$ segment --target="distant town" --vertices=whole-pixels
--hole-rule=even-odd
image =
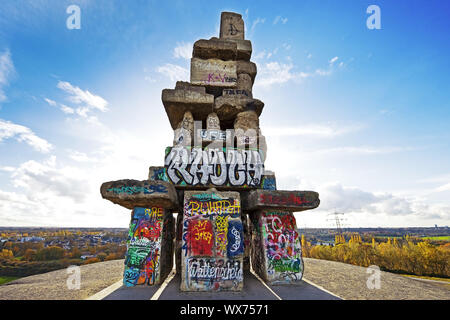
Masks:
[[[433,227],[397,228],[312,228],[298,229],[302,244],[303,256],[321,259],[334,260],[359,265],[378,264],[382,269],[394,272],[444,277],[450,277],[448,262],[450,251],[450,230],[448,226],[442,227]],[[57,228],[35,227],[0,227],[0,285],[18,278],[65,268],[71,265],[81,265],[125,258],[128,230],[124,228]],[[426,259],[430,259],[433,258],[434,267],[421,270],[417,265],[431,265]],[[414,257],[415,261],[405,262],[406,257]],[[396,263],[402,260],[406,263]]]

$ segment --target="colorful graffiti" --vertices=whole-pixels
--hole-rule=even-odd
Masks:
[[[244,245],[244,238],[242,222],[240,216],[240,201],[238,193],[235,193],[237,198],[230,196],[223,196],[219,193],[186,192],[184,202],[182,246],[183,255],[182,260],[183,273],[181,289],[185,291],[236,290],[242,287],[242,272]]]
[[[237,78],[227,76],[227,74],[224,74],[213,72],[209,73],[208,72],[206,79],[204,80],[203,81],[204,84],[210,84],[215,83],[213,84],[222,83],[233,83],[237,82]]]
[[[160,181],[168,181],[165,171],[165,168],[161,167],[163,168],[156,168],[153,170],[153,174],[151,178],[151,180]]]
[[[289,195],[279,195],[261,194],[260,197],[260,201],[262,204],[279,205],[286,206],[293,205],[298,206],[305,205],[309,205],[314,203],[314,201],[310,201],[309,199],[306,199],[305,195],[302,194],[296,195],[292,193],[289,193]]]
[[[289,283],[301,280],[303,269],[301,246],[298,232],[297,231],[295,218],[291,212],[261,212],[259,220],[256,221],[256,229],[259,229],[262,248],[264,259],[266,261],[264,278],[269,282],[273,284]],[[259,272],[263,271],[260,267]]]
[[[262,188],[265,190],[277,190],[276,184],[276,180],[274,176],[264,176],[263,179],[262,184]]]
[[[230,200],[230,199],[209,200],[207,201],[195,199],[189,201],[185,204],[184,211],[185,215],[190,216],[195,216],[202,215],[200,216],[223,215],[228,215],[234,217],[239,216],[240,212],[240,204],[239,200],[235,199]]]
[[[191,220],[188,226],[188,240],[190,249],[192,255],[205,256],[212,256],[213,254],[214,241],[213,236],[213,228],[212,224],[210,220],[198,219],[194,219],[196,220]]]
[[[242,95],[249,96],[248,92],[246,90],[234,89],[224,89],[223,91],[223,95]]]
[[[262,151],[258,150],[231,149],[221,148],[203,150],[199,148],[173,147],[166,148],[165,166],[167,175],[170,182],[177,185],[191,185],[240,186],[259,187],[264,171]]]
[[[133,212],[128,235],[127,246],[127,252],[125,261],[124,282],[125,286],[133,286],[146,284],[150,285],[155,284],[159,276],[158,269],[159,267],[163,224],[164,211],[161,207],[145,208],[135,207]]]
[[[167,189],[165,186],[161,185],[149,185],[145,186],[127,186],[115,187],[107,189],[108,192],[112,192],[115,194],[127,194],[132,195],[141,193],[146,194],[152,194],[156,192],[161,193],[167,193]]]
[[[217,216],[216,219],[216,231],[215,229],[216,235],[216,252],[217,256],[224,257],[226,256],[228,239],[227,241],[228,229],[228,220],[229,216],[224,215],[226,216]]]
[[[243,254],[244,248],[244,243],[243,230],[242,221],[238,220],[228,222],[228,233],[227,238],[228,236],[227,256],[231,258],[239,255]]]

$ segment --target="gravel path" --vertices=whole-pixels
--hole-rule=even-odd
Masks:
[[[0,286],[0,300],[80,300],[85,299],[118,281],[122,279],[124,264],[124,260],[115,260],[101,263],[97,263],[81,266],[81,285],[79,290],[69,290],[67,286],[67,281],[70,275],[66,269],[58,270],[43,274],[26,277],[10,282],[4,285]]]
[[[450,300],[450,285],[420,281],[391,273],[385,272],[381,272],[380,277],[380,289],[369,290],[367,286],[367,281],[371,274],[367,272],[367,268],[332,261],[304,258],[305,268],[304,278],[345,299],[354,300]]]
[[[380,281],[381,289],[368,290],[366,283],[370,274],[366,273],[367,269],[362,267],[331,261],[304,258],[305,266],[304,278],[345,299],[366,300],[385,300],[422,299],[426,300],[431,299],[450,300],[450,285],[417,280],[386,272],[381,272]],[[122,279],[123,267],[123,259],[81,266],[81,290],[69,290],[66,283],[69,276],[65,269],[19,279],[4,285],[0,286],[0,300],[78,300],[85,299]]]

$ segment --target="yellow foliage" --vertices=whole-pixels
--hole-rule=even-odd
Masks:
[[[337,261],[362,266],[376,265],[385,270],[427,276],[450,277],[450,243],[436,247],[427,241],[423,241],[416,244],[408,236],[402,241],[395,238],[378,244],[373,237],[371,243],[363,243],[360,235],[352,235],[349,242],[342,241],[343,236],[335,235],[336,242],[334,247],[328,246],[317,245],[304,252],[304,256],[313,258]]]

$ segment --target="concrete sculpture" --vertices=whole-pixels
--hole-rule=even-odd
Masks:
[[[256,65],[250,61],[253,45],[244,37],[244,21],[239,13],[223,12],[221,16],[220,37],[195,41],[191,63],[191,82],[177,82],[175,88],[162,90],[162,101],[174,134],[173,145],[165,149],[164,166],[150,167],[148,179],[143,181],[123,180],[104,183],[101,187],[101,197],[132,210],[124,272],[124,284],[128,286],[161,284],[172,268],[174,252],[177,272],[181,273],[181,291],[197,291],[242,290],[245,272],[251,268],[265,281],[271,284],[294,284],[301,280],[303,272],[301,245],[293,212],[317,208],[320,202],[318,193],[311,191],[277,191],[275,174],[264,167],[267,151],[266,142],[260,127],[259,119],[265,103],[253,97],[252,87],[257,73]],[[173,217],[177,213],[176,223]]]

